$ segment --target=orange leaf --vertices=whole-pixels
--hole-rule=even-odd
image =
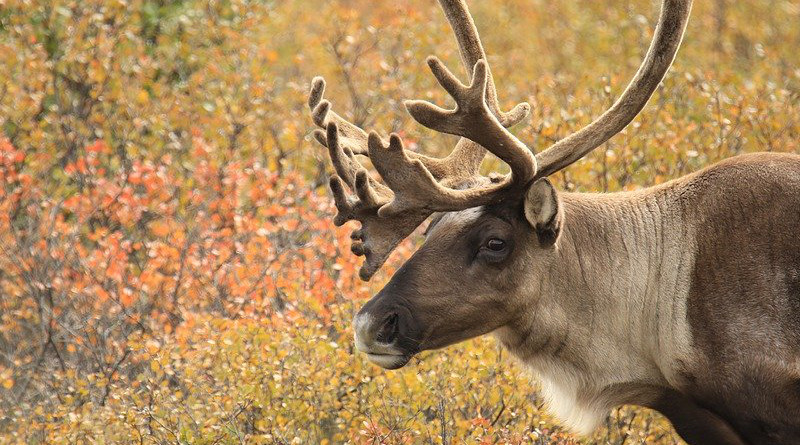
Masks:
[[[165,221],[161,220],[157,220],[152,222],[151,222],[149,226],[152,234],[158,237],[165,237],[169,234],[170,230],[169,225]]]

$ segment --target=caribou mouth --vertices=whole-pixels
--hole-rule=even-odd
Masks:
[[[398,354],[376,354],[367,352],[366,355],[371,362],[385,369],[391,370],[398,369],[406,365],[410,359],[410,355]]]

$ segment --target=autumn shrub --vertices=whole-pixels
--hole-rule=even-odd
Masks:
[[[412,372],[390,375],[354,356],[349,321],[356,304],[349,295],[367,296],[370,290],[357,280],[357,260],[340,252],[348,246],[347,234],[332,228],[329,201],[296,177],[280,178],[261,167],[236,165],[222,170],[211,169],[203,154],[203,144],[197,140],[196,169],[191,190],[172,189],[165,165],[143,165],[110,180],[88,179],[82,192],[61,203],[53,203],[32,185],[17,198],[25,208],[46,208],[49,219],[23,218],[30,226],[3,228],[19,237],[5,239],[5,251],[18,260],[5,264],[5,299],[3,349],[15,348],[18,362],[5,379],[12,382],[4,393],[4,425],[11,437],[36,442],[114,442],[139,441],[206,443],[246,441],[264,443],[386,442],[411,444],[423,438],[441,440],[501,440],[511,443],[572,441],[544,415],[530,382],[501,361],[503,352],[489,340],[475,341],[445,354],[430,353],[415,361]],[[87,177],[96,178],[92,158],[85,160]],[[18,151],[5,142],[6,159],[16,159]],[[87,230],[93,217],[106,222],[101,229]],[[185,191],[196,204],[179,205]],[[646,434],[669,434],[663,425]],[[408,398],[416,391],[430,396],[422,399]],[[43,239],[39,246],[29,246],[28,239]],[[81,168],[68,165],[66,171],[80,174]],[[159,210],[143,224],[144,213]],[[238,202],[235,214],[225,204]]]
[[[488,337],[421,355],[401,371],[384,372],[353,352],[350,318],[413,249],[421,236],[407,240],[370,284],[358,280],[359,259],[349,253],[349,230],[332,226],[333,207],[325,186],[329,169],[324,151],[313,144],[305,98],[312,76],[325,75],[335,109],[365,128],[401,132],[409,147],[442,156],[454,140],[416,127],[402,111],[401,99],[415,97],[444,100],[421,61],[433,52],[457,67],[457,50],[436,2],[187,0],[5,0],[0,7],[0,443],[579,443],[550,417],[537,396],[536,383]],[[687,38],[674,67],[645,110],[623,133],[554,178],[560,189],[613,192],[660,183],[737,153],[760,150],[798,151],[800,124],[800,33],[797,2],[696,2]],[[514,131],[537,151],[589,122],[611,103],[634,71],[650,37],[656,2],[629,0],[621,3],[523,0],[470,2],[485,41],[503,102],[530,101],[534,107],[529,123]],[[606,443],[675,443],[678,439],[661,416],[647,410],[626,407],[613,411],[591,441]],[[491,159],[485,168],[504,168]]]

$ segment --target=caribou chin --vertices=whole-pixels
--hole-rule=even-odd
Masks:
[[[373,354],[367,353],[368,359],[373,363],[387,370],[393,370],[402,368],[410,361],[410,357],[403,355],[381,354]]]
[[[477,30],[464,0],[439,0],[458,42],[469,77],[463,84],[434,56],[427,61],[435,78],[456,103],[450,111],[423,101],[406,101],[407,112],[429,129],[462,137],[447,157],[434,158],[405,149],[401,138],[394,133],[386,140],[343,119],[324,98],[325,81],[315,78],[309,98],[317,141],[327,148],[336,173],[329,182],[338,213],[333,222],[360,221],[361,227],[353,232],[352,253],[366,257],[359,276],[368,281],[399,243],[433,215],[423,244],[354,318],[355,347],[382,368],[395,369],[406,365],[413,354],[493,332],[502,345],[541,378],[543,395],[558,418],[581,433],[589,433],[615,405],[636,404],[658,410],[670,420],[680,436],[691,444],[800,444],[800,231],[800,155],[767,153],[738,156],[679,179],[644,190],[611,194],[580,194],[557,191],[546,177],[570,165],[617,134],[641,111],[671,65],[682,40],[692,0],[664,0],[651,45],[637,73],[617,101],[590,124],[536,155],[507,129],[526,118],[530,107],[523,102],[507,112],[500,109],[495,85]],[[505,176],[482,177],[478,172],[487,150],[505,162],[512,172]],[[358,157],[368,157],[384,181],[369,176]]]

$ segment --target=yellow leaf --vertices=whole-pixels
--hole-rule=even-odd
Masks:
[[[11,389],[14,385],[14,380],[10,378],[8,378],[3,381],[2,386],[6,389]]]
[[[138,93],[136,98],[139,103],[143,105],[147,104],[149,101],[149,95],[147,91],[145,90],[140,90]]]

